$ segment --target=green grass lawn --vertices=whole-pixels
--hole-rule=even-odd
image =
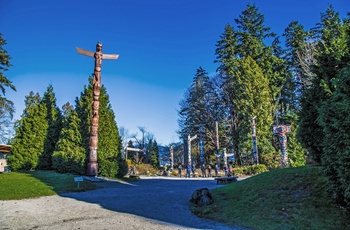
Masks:
[[[56,194],[64,192],[79,191],[84,191],[97,188],[96,184],[85,180],[79,184],[79,189],[74,179],[75,175],[71,174],[61,174],[51,171],[42,171],[30,171],[18,172],[4,173],[0,174],[0,200],[9,200],[31,198],[43,196],[47,196]]]
[[[303,166],[305,167],[283,169],[275,170],[251,177],[245,180],[228,185],[211,191],[215,202],[211,205],[203,207],[196,207],[192,206],[192,211],[199,216],[212,219],[232,225],[236,225],[253,229],[350,229],[350,214],[346,211],[334,205],[326,192],[326,181],[323,175],[320,167],[312,166]]]

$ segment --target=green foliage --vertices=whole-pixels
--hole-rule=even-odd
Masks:
[[[348,90],[349,82],[350,42],[350,19],[341,20],[338,13],[334,11],[333,7],[329,6],[326,12],[321,15],[321,19],[316,28],[312,31],[318,40],[314,50],[316,63],[312,66],[312,71],[314,75],[311,86],[303,92],[303,97],[301,102],[302,108],[300,115],[300,125],[298,134],[301,141],[315,161],[323,165],[328,181],[328,189],[335,201],[339,204],[348,207],[350,206],[350,191],[349,187],[350,181],[350,175],[348,171],[349,165],[349,152],[348,141],[349,137],[348,122],[349,107]]]
[[[150,156],[150,163],[154,168],[158,168],[159,166],[159,151],[157,142],[154,140],[155,141],[150,140],[147,146],[148,151],[150,151],[150,153],[148,153]]]
[[[325,136],[323,149],[324,153],[322,160],[328,180],[329,189],[333,197],[338,203],[348,207],[350,206],[350,174],[349,170],[350,162],[350,133],[348,129],[350,122],[348,115],[350,111],[350,94],[349,90],[350,82],[350,65],[339,71],[336,82],[335,80],[335,91],[329,101],[324,102],[323,109],[320,116]]]
[[[260,156],[260,162],[265,165],[269,170],[274,169],[276,169],[280,167],[280,154],[275,151],[271,152],[268,152]]]
[[[63,127],[60,134],[59,139],[56,145],[56,148],[52,156],[52,168],[59,172],[64,173],[68,172],[76,174],[85,174],[86,170],[86,154],[85,150],[82,146],[82,140],[81,135],[79,131],[79,126],[80,120],[77,114],[72,107],[68,102],[63,108],[65,116],[63,120]]]
[[[278,147],[274,146],[271,128],[275,118],[282,116],[288,112],[293,112],[297,109],[296,90],[296,84],[290,71],[287,64],[290,63],[283,58],[285,54],[280,46],[278,38],[270,29],[264,25],[264,15],[259,12],[257,7],[253,4],[248,4],[246,9],[242,13],[235,21],[236,27],[232,27],[229,23],[225,28],[224,33],[220,36],[221,40],[217,41],[216,49],[217,61],[220,65],[218,69],[222,84],[222,102],[227,108],[224,112],[225,116],[224,120],[230,121],[231,125],[230,133],[223,134],[233,137],[230,142],[233,144],[239,166],[245,163],[240,161],[242,156],[251,154],[252,144],[251,135],[250,118],[256,116],[257,125],[256,128],[258,149],[261,163],[265,164],[269,168],[274,168],[278,167],[279,155],[277,151]],[[298,145],[295,135],[289,137],[291,142]],[[271,44],[267,44],[267,38],[273,41]],[[302,155],[304,151],[299,151]]]
[[[232,225],[244,227],[251,229],[347,229],[349,225],[349,213],[333,204],[327,195],[326,188],[326,180],[320,167],[303,166],[302,167],[274,170],[251,177],[242,181],[218,188],[211,191],[214,201],[213,205],[203,206],[206,208],[196,208],[197,215]]]
[[[267,78],[265,78],[260,68],[252,58],[248,56],[237,63],[236,70],[233,76],[232,83],[233,84],[232,88],[235,93],[235,97],[233,98],[233,102],[236,109],[236,123],[237,127],[234,131],[233,135],[235,136],[234,142],[237,147],[236,153],[239,157],[244,154],[249,154],[252,148],[251,125],[251,118],[256,116],[256,121],[257,139],[259,155],[262,156],[273,151],[274,150],[268,138],[271,134],[271,128],[273,121],[271,116],[272,108],[270,101],[271,96]]]
[[[0,111],[2,112],[6,111],[10,116],[12,119],[13,114],[15,111],[13,102],[5,98],[6,88],[8,87],[15,91],[17,91],[15,87],[12,83],[4,74],[4,72],[8,70],[8,69],[11,65],[10,60],[11,58],[3,47],[3,46],[7,44],[5,39],[3,39],[3,36],[0,32]]]
[[[121,154],[120,153],[117,157],[118,169],[117,175],[115,175],[119,178],[123,178],[128,172],[128,168],[129,169],[127,161],[123,158]]]
[[[237,167],[233,168],[233,174],[238,176],[243,175],[256,175],[261,173],[266,172],[268,171],[266,165],[262,164],[257,164],[259,165],[245,166],[241,167]]]
[[[144,164],[143,163],[135,165],[135,169],[137,174],[140,175],[147,175],[149,176],[154,175],[158,173],[158,169],[153,167],[153,166],[149,164]]]
[[[3,73],[9,69],[7,68],[11,66],[10,61],[11,57],[7,53],[7,51],[2,47],[6,44],[6,40],[3,39],[3,36],[0,32],[0,143],[6,143],[10,137],[11,129],[13,125],[12,121],[14,112],[15,112],[15,107],[13,102],[5,97],[6,89],[8,87],[13,90],[16,91],[15,87],[12,83]]]
[[[102,176],[111,177],[116,177],[119,169],[118,160],[122,163],[122,159],[117,156],[121,154],[121,138],[120,138],[117,125],[115,121],[115,116],[109,101],[109,97],[106,88],[102,85],[100,89],[99,106],[99,120],[98,139],[99,143],[97,152],[98,156],[99,169],[98,174]],[[81,94],[80,98],[76,100],[76,109],[78,116],[80,119],[80,125],[79,130],[81,134],[82,141],[82,145],[85,149],[87,154],[89,151],[90,125],[92,109],[91,107],[92,103],[93,88],[92,83],[92,76],[89,79],[89,85],[84,87],[84,90]]]
[[[38,165],[40,156],[44,150],[44,145],[49,125],[47,119],[46,121],[47,110],[46,106],[43,104],[39,95],[32,92],[30,92],[25,101],[26,107],[23,114],[21,118],[16,125],[16,134],[13,141],[11,152],[9,159],[9,166],[12,170],[29,169],[35,169]]]
[[[59,137],[62,127],[62,118],[61,113],[59,109],[56,104],[56,99],[55,95],[53,91],[53,86],[49,85],[42,99],[42,101],[46,108],[47,113],[46,118],[49,126],[47,132],[45,140],[44,148],[44,152],[40,156],[39,165],[38,163],[38,168],[43,169],[51,169],[52,165],[52,155]]]
[[[188,135],[195,136],[193,135],[199,134],[199,125],[203,125],[204,132],[205,154],[205,159],[209,159],[215,144],[213,138],[215,131],[215,121],[220,118],[223,105],[219,101],[219,97],[213,82],[208,76],[208,74],[201,66],[197,70],[191,86],[186,93],[184,99],[180,101],[179,120],[178,120],[180,129],[179,133],[182,138],[187,138]],[[193,149],[192,151],[194,155],[199,154],[199,150]],[[191,144],[194,146],[198,139]]]

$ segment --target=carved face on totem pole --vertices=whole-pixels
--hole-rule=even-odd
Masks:
[[[102,52],[102,43],[98,42],[96,46],[96,52]]]

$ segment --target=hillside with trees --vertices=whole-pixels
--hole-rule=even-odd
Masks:
[[[215,74],[210,77],[202,67],[198,68],[191,85],[186,91],[183,98],[179,103],[179,135],[183,138],[187,135],[194,135],[198,133],[198,124],[204,125],[205,131],[206,164],[213,164],[215,157],[214,153],[215,145],[215,121],[219,122],[219,135],[220,149],[225,148],[230,152],[234,152],[235,158],[234,164],[238,167],[253,164],[251,128],[251,118],[256,116],[256,127],[259,162],[271,170],[282,166],[280,160],[280,149],[278,137],[273,135],[272,125],[290,124],[292,132],[287,135],[289,166],[294,167],[305,165],[307,161],[323,166],[328,181],[327,186],[331,195],[337,203],[346,207],[350,207],[350,182],[349,163],[350,156],[349,123],[348,114],[350,110],[349,100],[350,46],[350,18],[341,18],[331,5],[321,14],[320,21],[314,28],[307,30],[298,21],[291,21],[281,38],[265,25],[264,16],[255,4],[248,4],[246,9],[233,22],[226,25],[216,45],[216,62],[219,66]],[[198,161],[198,150],[196,146],[193,152]]]

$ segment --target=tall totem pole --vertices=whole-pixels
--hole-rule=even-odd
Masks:
[[[118,59],[119,55],[115,54],[102,54],[102,43],[98,42],[96,46],[96,51],[95,53],[80,48],[76,48],[77,52],[80,54],[95,58],[94,76],[93,81],[93,94],[92,111],[91,128],[90,132],[89,151],[89,162],[87,166],[87,175],[92,176],[97,176],[98,174],[97,152],[98,146],[98,137],[99,107],[99,101],[101,81],[101,75],[102,59],[107,59],[114,60]]]
[[[255,120],[256,116],[255,116],[251,118],[252,122],[251,124],[252,128],[252,133],[253,149],[253,153],[254,163],[255,165],[259,164],[258,152],[257,143],[256,129],[256,125]]]

